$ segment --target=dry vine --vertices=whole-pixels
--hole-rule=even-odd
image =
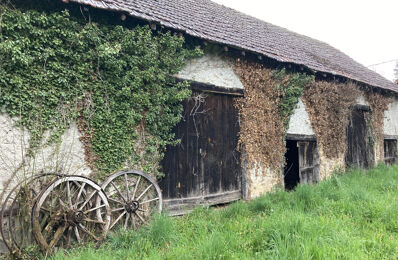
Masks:
[[[357,86],[352,83],[345,83],[347,84],[333,82],[317,81],[310,84],[303,94],[303,101],[306,106],[316,137],[321,148],[327,158],[337,158],[346,152],[346,131],[349,121],[350,107],[355,104],[357,99],[361,93]]]
[[[274,170],[279,170],[283,162],[285,150],[284,139],[284,121],[280,112],[280,93],[275,90],[276,83],[272,76],[272,71],[257,63],[242,61],[238,59],[235,65],[235,71],[240,78],[245,87],[245,99],[236,99],[235,106],[239,109],[241,128],[239,138],[239,147],[245,150],[248,157],[248,161],[251,166],[256,162],[261,164]]]
[[[384,139],[383,135],[384,131],[384,112],[388,109],[388,105],[392,102],[392,99],[381,94],[376,92],[367,92],[365,96],[369,104],[371,109],[371,113],[370,124],[373,132],[374,140],[376,147],[377,158],[381,160],[384,155],[383,151],[384,145]]]

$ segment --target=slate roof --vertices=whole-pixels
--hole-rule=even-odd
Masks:
[[[281,62],[287,62],[302,65],[312,70],[345,77],[372,86],[398,93],[398,86],[378,74],[355,61],[340,51],[325,43],[290,31],[244,14],[208,0],[68,0],[74,2],[90,5],[97,8],[127,13],[131,16],[160,24],[170,28],[182,31],[192,36],[245,50],[272,58]]]

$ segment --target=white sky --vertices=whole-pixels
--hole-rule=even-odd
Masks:
[[[398,0],[336,0],[330,1],[318,0],[211,0],[268,22],[325,42],[342,51],[354,59],[366,66],[386,61],[398,59]],[[397,62],[391,62],[386,64],[369,67],[390,80],[394,79],[393,70]]]

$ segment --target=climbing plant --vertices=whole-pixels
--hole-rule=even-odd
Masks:
[[[349,118],[350,112],[357,99],[361,94],[361,92],[356,84],[350,82],[348,83],[331,82],[323,81],[315,81],[306,88],[303,97],[303,101],[305,104],[319,145],[326,158],[339,158],[344,155],[346,148],[346,129],[349,123]]]
[[[261,64],[238,59],[235,65],[235,71],[240,78],[245,88],[245,98],[236,100],[236,106],[239,110],[241,122],[241,130],[239,138],[239,145],[244,148],[248,157],[248,160],[252,167],[254,163],[261,163],[263,167],[267,167],[273,170],[279,170],[284,161],[285,148],[284,141],[285,135],[288,129],[290,117],[293,113],[302,94],[307,85],[314,80],[312,76],[299,73],[290,73],[283,69],[279,69],[273,70]]]
[[[11,6],[1,5],[0,16],[0,111],[18,119],[17,123],[29,130],[31,138],[29,152],[32,157],[39,146],[58,142],[66,128],[74,121],[78,121],[79,130],[83,132],[82,139],[86,147],[86,158],[94,169],[101,173],[109,173],[121,168],[127,162],[133,163],[139,161],[143,155],[149,158],[155,154],[161,155],[165,146],[176,142],[171,130],[180,119],[182,107],[180,102],[191,94],[186,83],[176,83],[171,76],[179,71],[187,59],[201,55],[201,50],[197,48],[187,47],[183,37],[174,36],[168,32],[153,32],[146,26],[136,26],[129,28],[116,24],[84,20],[66,10],[60,11],[26,9],[22,10]],[[137,152],[136,139],[145,140],[144,152]]]
[[[369,122],[373,133],[374,141],[376,145],[376,160],[382,160],[384,155],[384,114],[392,100],[389,96],[373,91],[368,91],[370,92],[366,92],[365,97],[368,102],[370,106],[370,113]]]

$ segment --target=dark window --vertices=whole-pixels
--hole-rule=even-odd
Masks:
[[[390,165],[394,164],[398,162],[397,157],[398,157],[397,152],[397,139],[385,139],[384,142],[384,162],[389,165]]]
[[[287,150],[285,155],[285,159],[284,176],[285,188],[288,190],[294,189],[299,183],[306,183],[311,184],[319,182],[319,159],[317,145],[315,141],[308,141],[286,140],[286,146]]]

